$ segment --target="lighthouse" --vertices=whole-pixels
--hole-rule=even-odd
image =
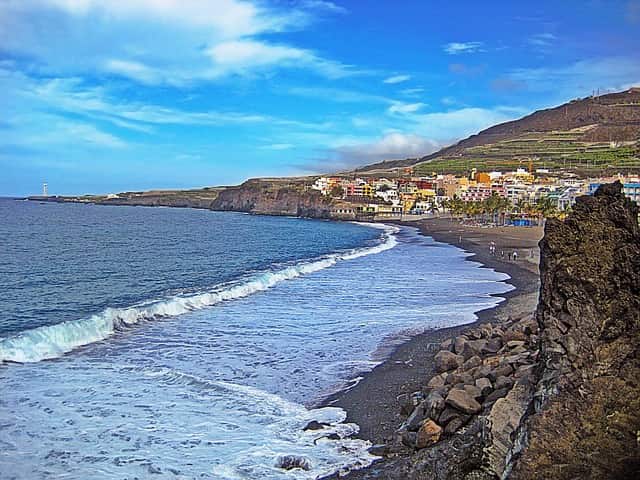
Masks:
[[[44,182],[42,185],[42,196],[44,197],[48,197],[48,186],[47,182]]]

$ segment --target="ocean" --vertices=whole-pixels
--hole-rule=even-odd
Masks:
[[[397,343],[423,330],[472,322],[477,311],[497,305],[500,294],[511,289],[506,276],[466,260],[467,252],[422,236],[412,228],[180,209],[44,203],[0,199],[0,386],[0,477],[4,479],[132,479],[136,478],[181,479],[309,479],[372,462],[368,442],[348,437],[359,430],[357,425],[342,423],[347,413],[336,407],[315,408],[326,395],[354,384],[362,374],[376,366]],[[284,471],[275,465],[281,455],[304,455],[312,469]],[[311,419],[332,424],[322,431],[302,431]],[[341,440],[325,438],[335,432]]]

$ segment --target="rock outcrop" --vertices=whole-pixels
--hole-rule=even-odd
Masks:
[[[545,236],[541,242],[541,292],[537,315],[541,336],[539,379],[536,390],[536,413],[531,416],[528,428],[529,444],[516,465],[512,478],[597,479],[640,478],[640,230],[638,224],[638,206],[622,195],[620,182],[600,187],[594,196],[579,197],[572,214],[564,221],[549,219],[545,229]]]
[[[283,215],[318,218],[329,218],[331,214],[332,199],[323,195],[318,191],[310,189],[305,189],[303,185],[298,182],[269,181],[256,179],[247,181],[236,187],[230,187],[219,193],[211,208],[215,210],[245,212],[258,214]]]

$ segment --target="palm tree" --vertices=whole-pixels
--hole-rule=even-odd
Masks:
[[[464,211],[464,202],[455,194],[452,199],[451,199],[446,202],[446,206],[452,214],[457,216],[461,215]]]
[[[557,215],[558,211],[555,202],[548,197],[543,197],[538,200],[536,205],[536,209],[539,215],[539,224],[542,224],[544,219]]]

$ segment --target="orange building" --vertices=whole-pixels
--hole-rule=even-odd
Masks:
[[[491,178],[489,174],[484,172],[479,172],[475,174],[475,179],[478,183],[489,184],[491,183]]]

